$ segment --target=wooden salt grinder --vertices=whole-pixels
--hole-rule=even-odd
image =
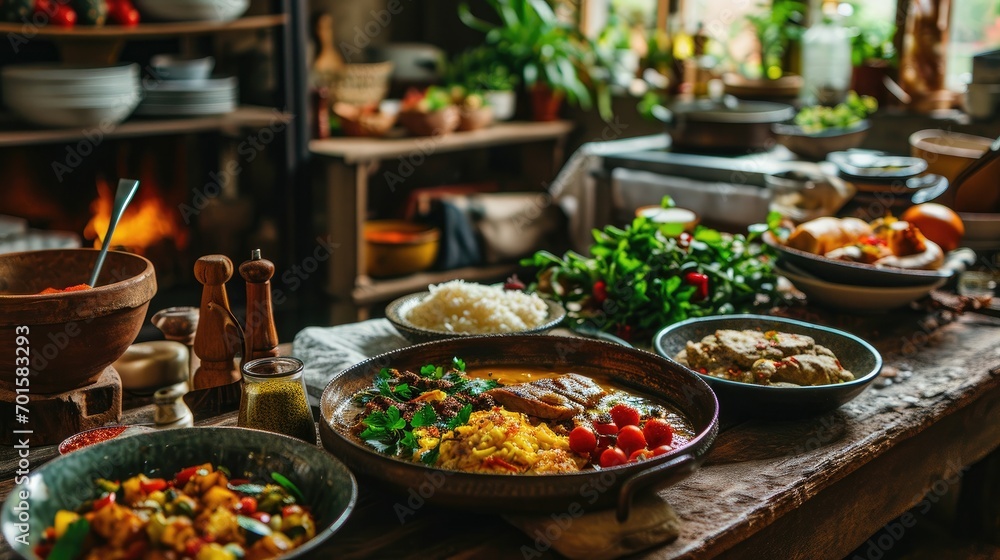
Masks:
[[[230,259],[223,255],[206,255],[197,260],[194,267],[196,279],[204,285],[200,307],[200,319],[193,347],[195,353],[200,360],[200,364],[192,378],[192,389],[197,390],[235,383],[241,381],[241,375],[234,363],[237,345],[230,342],[230,337],[226,326],[225,315],[210,310],[208,306],[211,302],[229,311],[229,304],[225,284],[233,275],[233,265]]]
[[[247,307],[245,323],[246,336],[250,344],[247,360],[267,357],[274,357],[278,355],[278,338],[274,322],[270,286],[270,279],[274,276],[275,266],[271,261],[261,258],[260,250],[256,249],[252,252],[251,259],[240,264],[239,271],[247,283]]]

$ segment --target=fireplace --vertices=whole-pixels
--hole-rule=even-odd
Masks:
[[[216,170],[225,169],[239,143],[210,135],[176,136],[107,141],[93,147],[86,157],[68,158],[80,145],[45,146],[0,149],[0,169],[4,170],[5,181],[0,198],[0,214],[26,219],[31,229],[73,232],[84,247],[100,247],[110,216],[118,178],[140,179],[140,189],[121,219],[112,241],[112,248],[142,255],[154,263],[159,291],[148,309],[150,314],[166,306],[199,305],[201,286],[194,278],[193,267],[197,257],[215,252],[229,256],[237,266],[256,248],[282,268],[295,252],[283,249],[293,241],[280,235],[286,228],[288,207],[281,204],[282,196],[272,158],[264,157],[249,163],[235,159],[246,167],[241,173],[228,174]],[[236,275],[227,286],[231,292],[234,311],[240,316],[244,301],[242,280]],[[159,333],[149,325],[139,339],[159,338]]]

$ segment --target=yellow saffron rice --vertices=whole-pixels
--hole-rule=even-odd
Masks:
[[[415,460],[440,444],[440,455],[435,467],[470,472],[501,474],[543,474],[576,472],[586,464],[586,459],[571,452],[567,437],[556,434],[545,424],[531,425],[525,415],[496,407],[491,410],[472,413],[468,424],[438,436],[435,430],[414,430],[419,446],[414,455]]]

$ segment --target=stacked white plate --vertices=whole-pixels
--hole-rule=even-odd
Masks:
[[[4,67],[0,73],[4,103],[21,118],[34,124],[52,127],[102,127],[115,125],[125,120],[134,110],[141,99],[142,91],[139,81],[139,66],[135,64],[125,64],[108,67],[93,68],[67,67],[56,64],[35,64]]]
[[[230,21],[243,15],[249,7],[251,0],[136,0],[135,5],[141,15],[168,21]]]
[[[238,80],[234,77],[226,77],[200,80],[165,80],[145,85],[145,96],[143,101],[136,113],[146,116],[193,116],[222,114],[234,111],[238,103]]]

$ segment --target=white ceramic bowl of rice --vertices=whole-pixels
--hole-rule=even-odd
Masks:
[[[565,310],[558,303],[542,299],[537,294],[514,290],[506,290],[501,287],[454,280],[449,282],[429,286],[428,290],[399,298],[386,307],[386,316],[401,334],[412,342],[423,342],[445,338],[489,334],[535,334],[547,331],[558,325],[566,316]]]

